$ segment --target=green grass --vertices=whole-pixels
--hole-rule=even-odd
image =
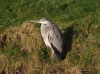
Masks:
[[[18,48],[13,49],[15,48],[7,48],[3,50],[3,54],[7,56],[9,58],[13,58],[24,57],[24,59],[27,55],[27,53],[23,52]]]
[[[71,49],[68,53],[66,57],[65,61],[69,61],[70,66],[77,66],[81,69],[83,69],[87,70],[91,73],[93,74],[100,73],[100,35],[99,30],[100,32],[100,1],[98,0],[28,0],[30,1],[26,0],[1,0],[0,3],[0,33],[4,33],[3,32],[5,28],[9,28],[10,26],[14,27],[14,26],[16,27],[20,25],[24,22],[33,19],[40,19],[44,17],[48,18],[49,19],[53,22],[60,28],[64,35],[65,39],[70,41],[70,39],[68,35],[71,35],[72,32],[70,32],[66,33],[66,29],[70,28],[68,27],[73,27],[73,33],[74,33],[71,38],[72,38],[72,42]],[[46,48],[42,48],[42,50],[39,49],[37,52],[39,57],[38,60],[40,60],[40,64],[41,62],[46,65],[50,65],[48,61],[50,61],[50,56],[49,51],[45,51]],[[11,57],[11,56],[15,55],[23,56],[23,53],[22,53],[19,48],[18,51],[12,49],[11,49],[4,50],[4,55]],[[36,25],[35,24],[36,28],[40,28],[41,27]],[[64,63],[60,63],[59,66],[60,66]],[[36,73],[38,74],[38,70],[36,70]],[[40,68],[41,74],[42,72]],[[66,63],[65,63],[66,65],[68,64]],[[42,66],[40,65],[39,65],[37,66]],[[67,44],[69,44],[68,42]],[[16,47],[15,49],[17,49]],[[33,53],[32,51],[31,53]],[[58,62],[57,63],[58,65]]]

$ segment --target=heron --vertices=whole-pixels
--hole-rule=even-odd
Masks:
[[[31,20],[28,22],[33,22],[42,24],[41,25],[41,29],[40,29],[42,37],[46,46],[50,47],[52,51],[52,59],[54,54],[55,53],[58,59],[58,60],[62,60],[63,56],[64,48],[63,40],[63,36],[62,33],[58,27],[59,26],[57,26],[50,21],[50,20],[46,18],[43,18],[39,20]]]

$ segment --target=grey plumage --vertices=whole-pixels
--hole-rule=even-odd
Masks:
[[[41,26],[41,34],[46,45],[51,48],[52,52],[52,57],[53,55],[53,51],[55,53],[59,60],[61,60],[63,56],[63,52],[64,48],[63,49],[64,46],[63,41],[63,37],[61,32],[59,28],[47,19],[45,18],[43,18],[37,21],[33,20],[29,21],[30,22],[34,22],[43,24]]]

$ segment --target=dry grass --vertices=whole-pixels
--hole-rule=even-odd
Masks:
[[[80,69],[77,67],[73,67],[71,68],[67,60],[60,62],[59,63],[56,59],[54,62],[50,63],[49,56],[46,55],[50,54],[49,55],[51,54],[47,53],[43,53],[45,52],[49,52],[47,51],[43,51],[47,48],[46,47],[43,41],[39,31],[39,28],[34,28],[34,25],[30,23],[24,22],[21,26],[17,27],[13,27],[13,28],[11,27],[0,34],[0,49],[1,47],[0,51],[1,55],[0,53],[0,64],[2,67],[0,69],[0,73],[3,74],[82,74]],[[19,52],[17,52],[17,56],[16,55],[11,53],[12,54],[11,56],[7,56],[6,54],[10,55],[7,53],[13,50],[18,50],[14,48],[20,48],[21,50],[21,52],[25,52],[24,54],[27,54],[25,53],[29,54],[24,56],[18,54]],[[5,51],[3,50],[9,50],[5,53],[2,53]],[[48,57],[46,58],[44,58],[44,56],[46,56]],[[24,53],[20,53],[21,54],[22,54]],[[10,47],[10,51],[9,49]]]
[[[10,51],[9,48],[13,49],[14,51],[16,47],[17,48],[20,48],[22,52],[26,52],[30,53],[31,52],[36,50],[34,49],[37,49],[45,47],[41,37],[40,34],[39,29],[35,28],[35,30],[33,24],[31,24],[26,22],[21,25],[22,26],[16,27],[12,27],[14,28],[10,27],[10,28],[5,30],[5,31],[0,34],[0,46],[2,51],[1,52],[5,50],[6,48],[9,52]],[[5,72],[7,74],[13,74],[15,71],[15,74],[21,74],[19,73],[24,74],[30,74],[30,73],[34,68],[32,67],[34,63],[34,61],[33,62],[31,58],[31,61],[28,56],[28,59],[26,56],[26,59],[24,59],[21,57],[16,58],[14,59],[4,55],[0,55],[1,60],[0,63],[2,66],[1,70],[0,68],[0,73],[3,72]],[[36,54],[38,53],[34,54],[34,56],[32,55],[30,58],[34,57],[36,55],[38,55]],[[36,60],[37,58],[35,57],[34,60]]]
[[[20,47],[22,51],[32,52],[31,51],[38,48],[39,46],[40,48],[44,46],[42,39],[40,35],[39,29],[35,28],[34,30],[34,26],[32,24],[28,23],[24,22],[26,23],[24,23],[19,27],[13,27],[12,29],[12,27],[6,30],[2,33],[0,37],[1,39],[0,40],[3,48],[4,47],[12,47],[12,48],[16,47]],[[39,41],[41,42],[38,42]]]

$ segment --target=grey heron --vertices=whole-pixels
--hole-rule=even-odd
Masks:
[[[44,42],[46,45],[47,46],[51,48],[52,52],[52,58],[54,53],[55,53],[58,59],[61,60],[62,60],[63,56],[64,49],[63,38],[62,33],[59,28],[55,25],[49,20],[47,18],[43,18],[39,20],[32,20],[28,21],[31,22],[40,23],[41,24],[41,28],[40,31],[41,29],[41,34],[43,38]]]

